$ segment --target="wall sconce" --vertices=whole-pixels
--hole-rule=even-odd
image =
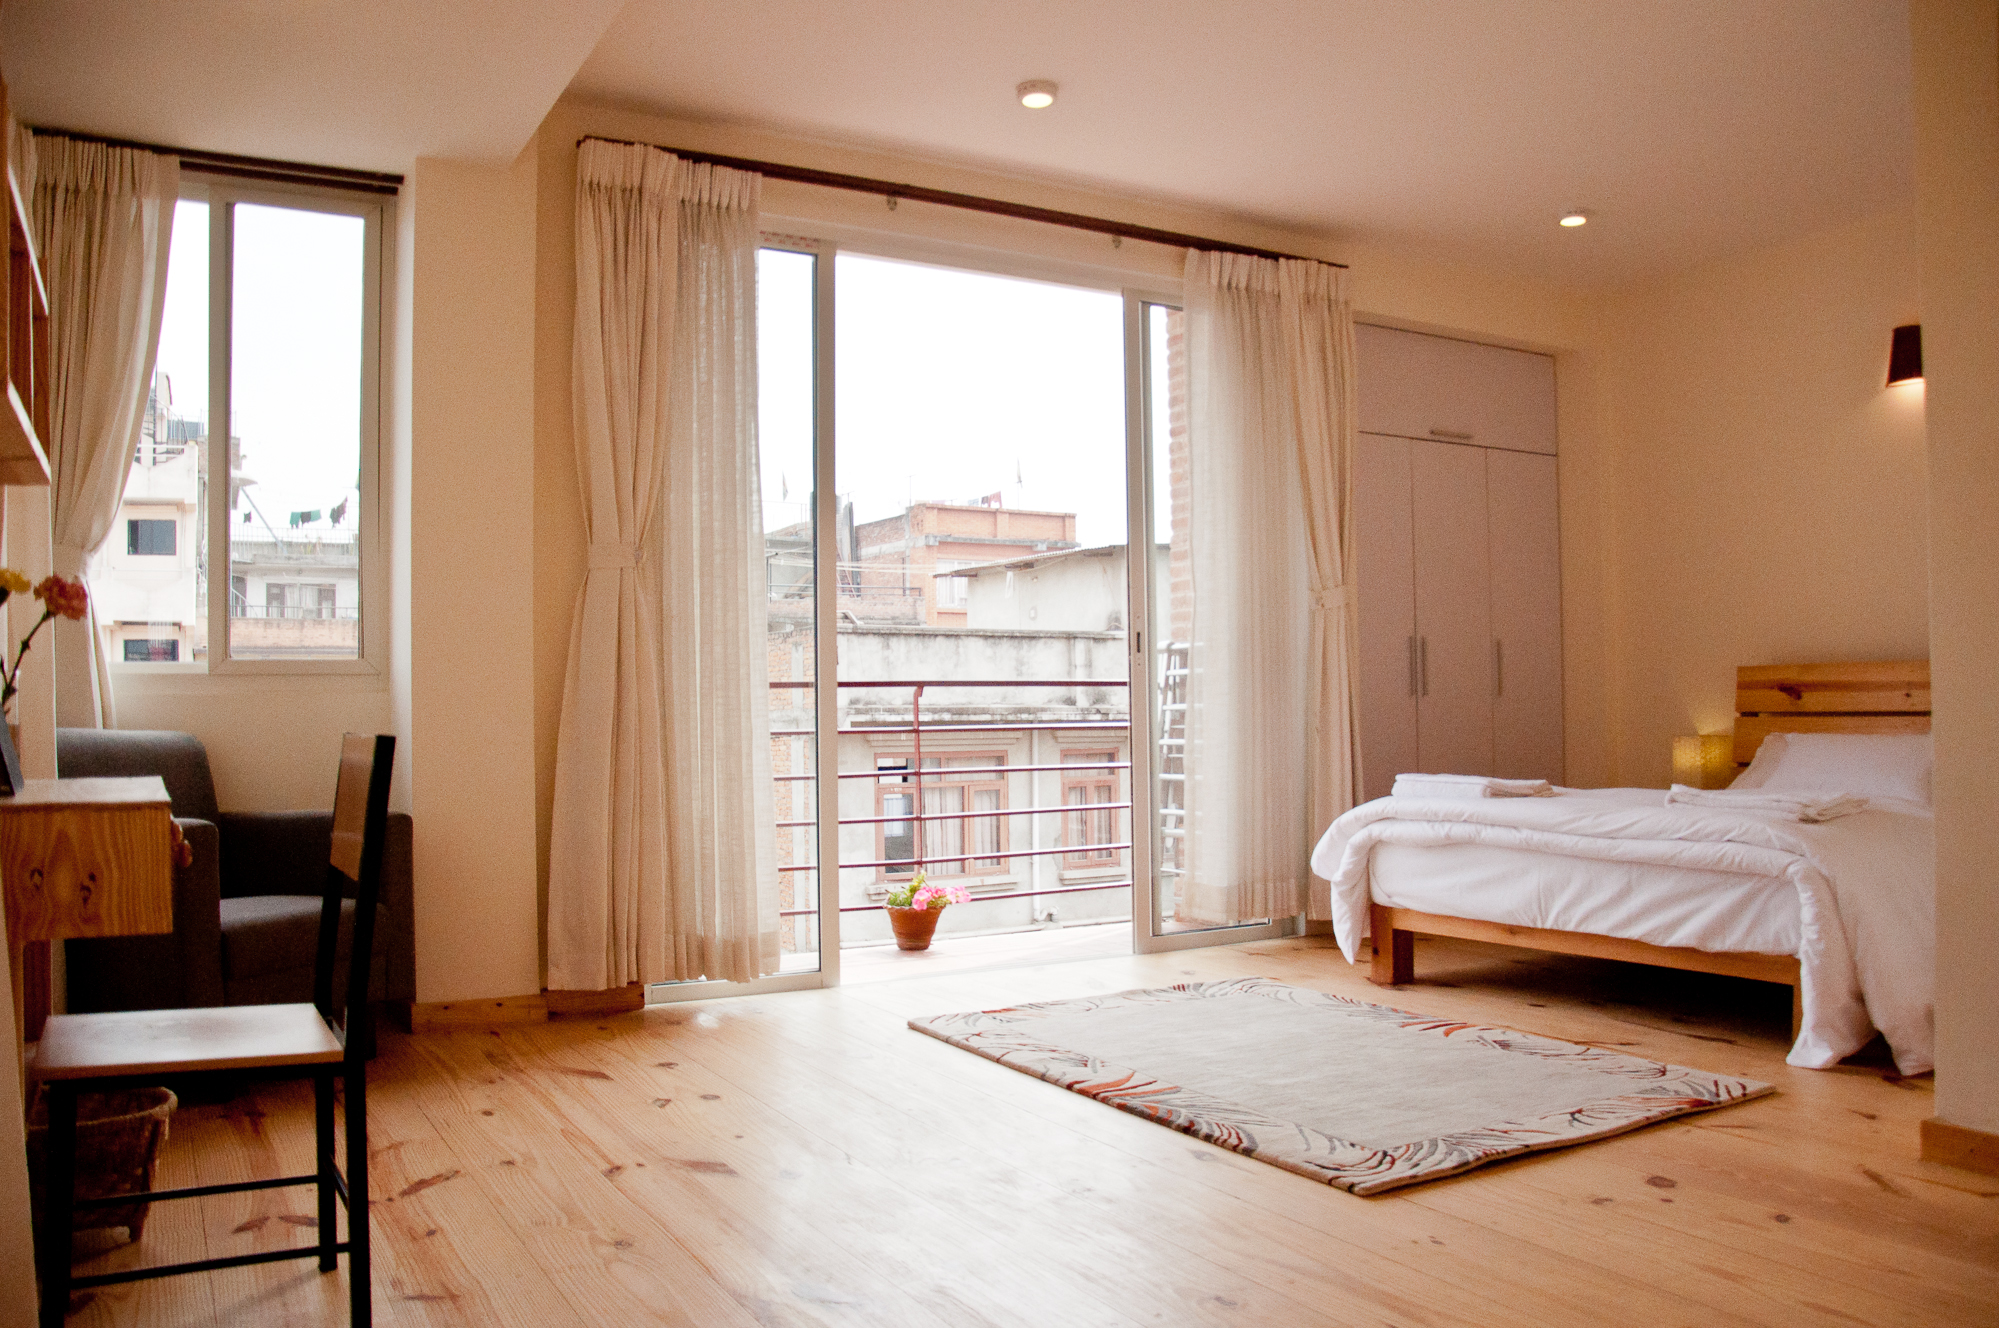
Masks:
[[[1912,381],[1922,381],[1923,373],[1920,324],[1897,326],[1893,332],[1887,382],[1889,386]]]
[[[1701,789],[1724,788],[1735,776],[1734,743],[1731,734],[1711,735],[1677,736],[1673,739],[1672,758],[1674,783]]]

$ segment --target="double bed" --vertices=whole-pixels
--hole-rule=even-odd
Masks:
[[[1832,1066],[1881,1031],[1905,1074],[1930,1069],[1934,933],[1932,825],[1927,800],[1928,669],[1926,661],[1748,667],[1738,670],[1735,759],[1748,769],[1737,784],[1799,778],[1811,752],[1860,753],[1907,767],[1844,766],[1816,777],[1869,795],[1866,810],[1818,825],[1739,809],[1669,804],[1662,789],[1559,790],[1554,797],[1384,798],[1359,806],[1334,823],[1313,853],[1313,870],[1328,882],[1335,932],[1350,961],[1371,940],[1371,977],[1384,985],[1414,981],[1414,935],[1439,935],[1743,977],[1788,985],[1793,990],[1793,1065]],[[1925,766],[1913,774],[1916,744]]]

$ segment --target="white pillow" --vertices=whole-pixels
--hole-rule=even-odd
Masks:
[[[1735,789],[1753,789],[1763,787],[1771,774],[1781,762],[1786,745],[1786,735],[1782,733],[1773,733],[1766,736],[1749,765],[1728,786]]]
[[[1793,733],[1769,735],[1761,746],[1755,759],[1733,786],[1779,792],[1843,793],[1874,798],[1895,798],[1931,805],[1932,741],[1930,735],[1872,735]]]

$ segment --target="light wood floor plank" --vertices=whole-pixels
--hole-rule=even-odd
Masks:
[[[1172,1203],[1175,1211],[1214,1213],[1269,1240],[1275,1215],[1289,1217],[1307,1229],[1298,1238],[1298,1253],[1378,1286],[1429,1290],[1419,1301],[1449,1307],[1455,1297],[1437,1294],[1433,1282],[1448,1283],[1484,1310],[1465,1309],[1456,1322],[1488,1322],[1503,1313],[1491,1304],[1513,1306],[1525,1322],[1620,1323],[1642,1310],[1669,1320],[1694,1308],[1681,1299],[1611,1273],[1573,1267],[1563,1254],[1517,1240],[1507,1232],[1411,1208],[1401,1196],[1360,1199],[1337,1192],[1340,1202],[1329,1205],[1311,1181],[1302,1192],[1288,1173],[1196,1142],[991,1063],[956,1053],[971,1064],[986,1067],[978,1089],[989,1102],[1009,1101],[1038,1116],[1042,1132],[1057,1124],[1088,1133],[1093,1148],[1126,1151],[1179,1171],[1196,1188]],[[1368,1268],[1359,1247],[1391,1266]],[[954,1049],[923,1039],[947,1058]],[[1747,1322],[1704,1314],[1705,1322]]]
[[[605,1323],[713,1324],[720,1328],[752,1328],[756,1320],[721,1289],[689,1252],[659,1235],[647,1217],[600,1184],[600,1157],[591,1138],[590,1121],[555,1122],[540,1131],[522,1127],[515,1114],[530,1115],[533,1105],[520,1090],[514,1055],[502,1038],[478,1031],[428,1035],[410,1050],[422,1063],[414,1101],[448,1153],[452,1165],[415,1183],[393,1197],[430,1213],[453,1186],[478,1193],[504,1220],[521,1250],[508,1278],[547,1284],[566,1304],[556,1322]],[[471,1078],[508,1086],[503,1117],[496,1109],[494,1131],[475,1136],[464,1127],[465,1071],[444,1068],[472,1060]],[[459,1244],[478,1242],[485,1226],[460,1226]]]
[[[596,1203],[621,1223],[633,1262],[643,1265],[651,1258],[646,1247],[691,1238],[702,1245],[702,1268],[743,1307],[746,1318],[816,1324],[936,1322],[895,1279],[867,1265],[865,1248],[843,1256],[828,1251],[832,1230],[814,1230],[817,1207],[771,1200],[805,1175],[813,1160],[780,1153],[781,1165],[766,1165],[775,1151],[767,1142],[742,1143],[759,1126],[757,1104],[726,1102],[720,1093],[703,1094],[642,1082],[644,1068],[617,1058],[602,1059],[573,1026],[539,1039],[528,1029],[507,1032],[498,1081],[482,1086],[463,1059],[440,1067],[465,1094],[462,1129],[469,1149],[514,1149],[550,1131],[562,1134],[575,1155],[572,1184],[597,1190]],[[869,1201],[864,1177],[849,1170],[843,1192],[854,1224],[908,1220]],[[940,1241],[939,1260],[950,1265],[955,1253]],[[654,1056],[671,1043],[648,1039]]]
[[[624,1016],[385,1038],[371,1075],[377,1320],[394,1325],[674,1324],[702,1328],[1023,1328],[1027,1325],[1426,1325],[1871,1323],[1902,1328],[1999,1322],[1999,1183],[1916,1160],[1916,1124],[1932,1110],[1928,1080],[1903,1080],[1884,1064],[1813,1073],[1785,1066],[1787,1006],[1759,987],[1447,941],[1419,945],[1417,985],[1377,990],[1321,939],[997,969],[936,963],[917,979],[651,1009]],[[1434,1015],[1499,1024],[1777,1084],[1775,1097],[1363,1200],[1161,1128],[907,1030],[908,1017],[1255,974]],[[71,1322],[94,1325],[338,1322],[346,1274],[320,1278],[310,1262],[101,1292]],[[310,1096],[274,1087],[225,1107],[183,1111],[163,1163],[163,1184],[307,1162]],[[280,1219],[313,1211],[305,1189],[219,1200],[156,1209],[145,1258],[251,1247],[310,1232]]]

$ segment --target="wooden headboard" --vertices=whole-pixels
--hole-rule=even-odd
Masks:
[[[1931,705],[1928,660],[1748,666],[1738,668],[1734,754],[1737,764],[1748,764],[1767,735],[1773,732],[1811,732],[1865,734],[1910,734],[1930,732]]]

